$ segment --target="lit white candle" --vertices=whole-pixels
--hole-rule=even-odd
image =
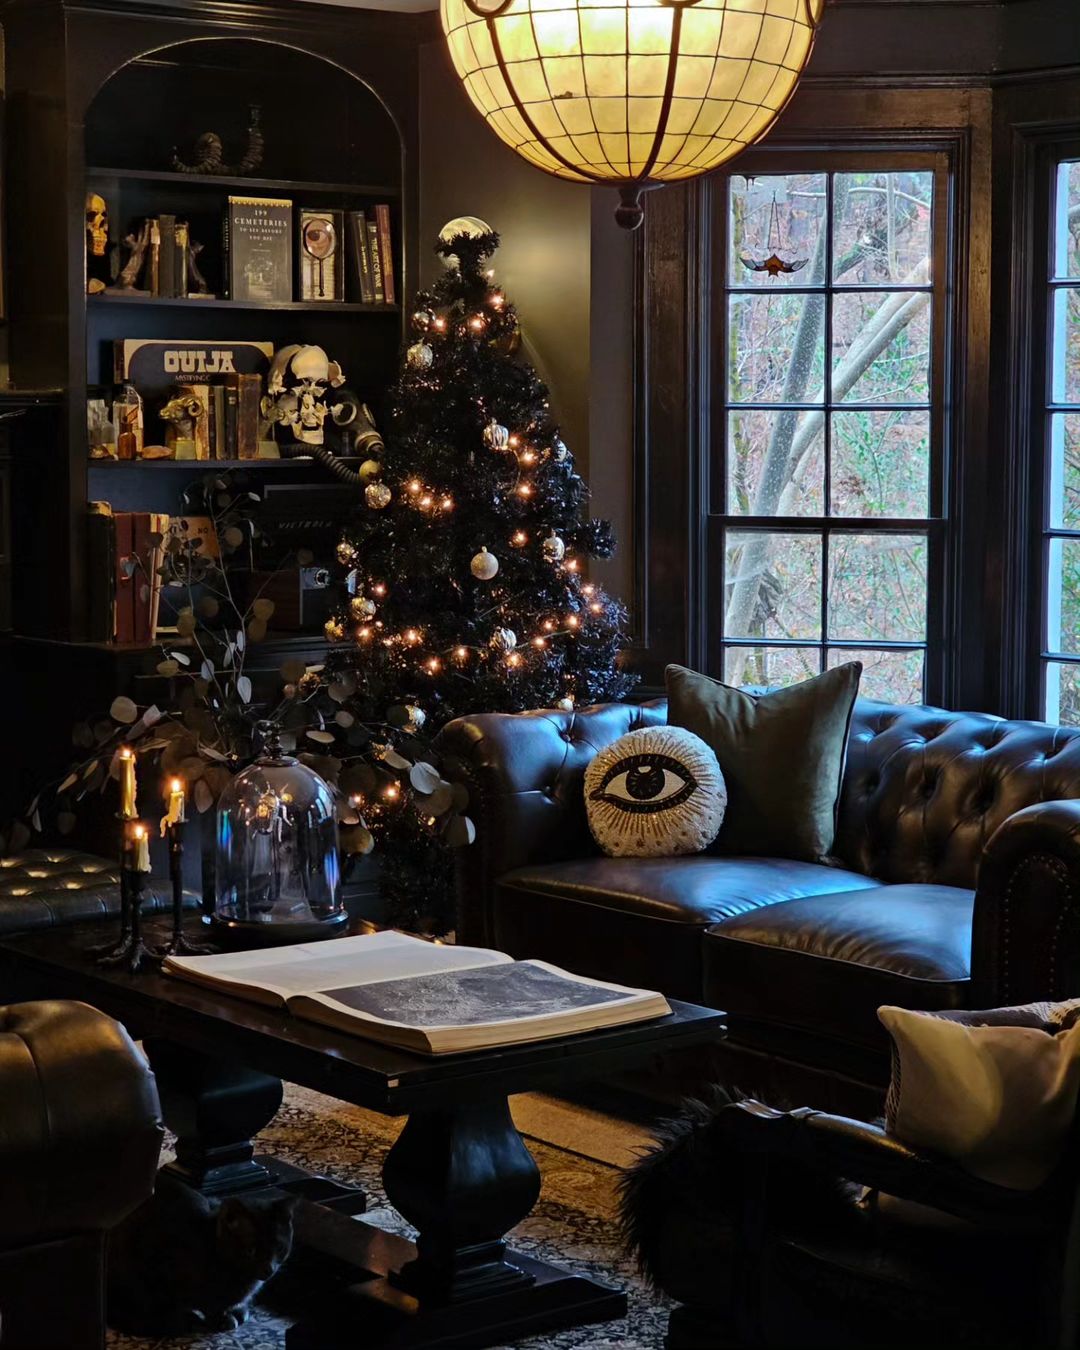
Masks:
[[[136,759],[134,750],[130,746],[124,745],[117,751],[120,789],[120,814],[123,819],[130,820],[137,816],[136,791]]]
[[[147,827],[141,823],[137,823],[132,826],[131,840],[132,844],[132,866],[134,871],[148,873],[151,869],[149,849],[149,833]]]
[[[161,820],[161,832],[163,836],[169,826],[185,823],[186,819],[185,808],[185,786],[182,779],[175,777],[170,780],[168,790],[168,802],[166,815]]]

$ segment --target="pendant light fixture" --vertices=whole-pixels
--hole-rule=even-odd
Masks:
[[[695,177],[714,170],[767,133],[793,92],[810,54],[826,0],[440,0],[441,19],[453,63],[470,97],[493,130],[522,157],[555,176],[579,182],[617,186],[622,200],[615,217],[625,228],[636,228],[642,221],[641,193],[665,182]]]

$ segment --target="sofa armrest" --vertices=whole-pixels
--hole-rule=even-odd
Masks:
[[[146,1061],[121,1026],[97,1010],[76,1002],[40,1001],[0,1007],[0,1193],[5,1198],[0,1220],[0,1247],[9,1248],[75,1234],[103,1232],[114,1225],[152,1193],[163,1134],[156,1084]]]
[[[1010,815],[988,841],[982,860],[974,905],[972,944],[972,1007],[996,1007],[1050,999],[1070,998],[1080,994],[1080,800],[1055,800],[1033,805]]]
[[[929,1206],[968,1221],[1040,1226],[1047,1209],[1044,1191],[1027,1192],[998,1186],[972,1175],[949,1160],[910,1147],[877,1125],[805,1108],[783,1112],[751,1099],[735,1103],[727,1126],[742,1151],[767,1159],[784,1158],[913,1203]]]
[[[632,729],[666,722],[666,700],[657,700],[640,705],[603,704],[570,711],[540,710],[516,714],[483,714],[457,719],[443,729],[437,741],[448,779],[462,783],[470,793],[469,813],[477,828],[475,844],[457,851],[457,940],[466,944],[489,945],[493,942],[492,909],[495,881],[510,870],[530,863],[561,861],[595,851],[587,826],[582,787],[585,768],[599,751]]]

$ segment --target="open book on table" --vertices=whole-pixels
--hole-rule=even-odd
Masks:
[[[166,958],[163,969],[170,975],[268,1005],[285,1007],[298,1017],[406,1049],[435,1054],[503,1046],[605,1028],[666,1015],[672,1011],[663,995],[577,976],[538,960],[516,961],[504,953],[486,949],[434,944],[392,930],[371,935],[222,955]]]

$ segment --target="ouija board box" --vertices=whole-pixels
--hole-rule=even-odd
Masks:
[[[271,342],[247,341],[121,339],[114,342],[114,381],[118,384],[130,381],[144,397],[164,394],[174,386],[195,383],[221,383],[231,374],[255,374],[266,377],[274,352]]]

